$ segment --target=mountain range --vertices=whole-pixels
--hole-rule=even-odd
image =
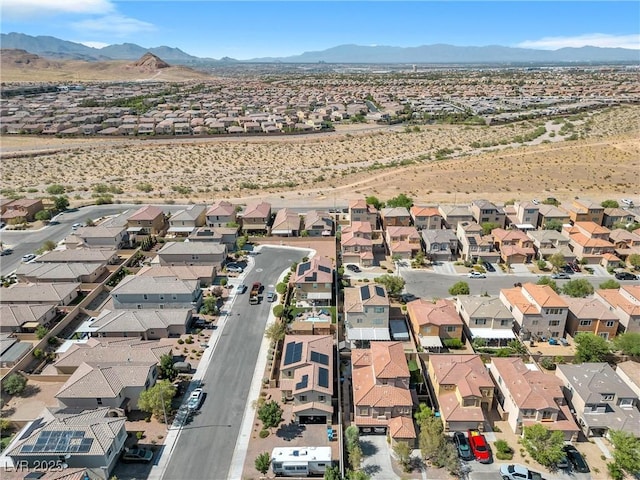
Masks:
[[[625,63],[640,64],[640,50],[617,48],[606,48],[586,46],[579,48],[564,48],[556,50],[542,50],[508,47],[495,45],[478,47],[474,46],[458,46],[439,44],[410,47],[342,45],[319,51],[306,52],[294,56],[257,58],[241,61],[226,57],[219,60],[193,56],[177,48],[165,46],[146,48],[130,43],[111,45],[101,48],[96,48],[48,36],[32,36],[19,33],[2,33],[0,37],[0,47],[4,49],[21,49],[47,58],[58,59],[73,59],[89,61],[120,60],[135,60],[149,52],[173,64],[190,65],[239,62],[246,63],[363,63],[375,64],[396,63],[423,64],[514,64],[603,63]]]

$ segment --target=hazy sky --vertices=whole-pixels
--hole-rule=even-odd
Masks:
[[[192,55],[215,58],[226,56],[241,59],[269,56],[287,56],[314,50],[321,50],[342,44],[412,46],[440,43],[459,45],[500,45],[550,49],[589,45],[640,49],[640,2],[634,1],[490,1],[457,2],[445,0],[433,2],[411,1],[227,1],[208,1],[26,0],[0,0],[1,33],[17,32],[33,35],[48,35],[93,46],[130,42],[147,48],[165,45],[179,48]]]

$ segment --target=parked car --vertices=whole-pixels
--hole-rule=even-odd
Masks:
[[[555,273],[551,275],[551,278],[554,279],[569,279],[571,278],[568,274],[563,272],[558,272],[560,273]]]
[[[359,266],[354,264],[347,264],[346,267],[349,270],[356,273],[362,272]]]
[[[557,462],[556,463],[556,468],[561,469],[565,469],[569,468],[569,462],[567,456],[565,455]]]
[[[126,450],[122,455],[121,460],[124,462],[138,462],[147,463],[151,461],[153,457],[153,453],[151,450],[138,448]]]
[[[244,284],[239,284],[237,288],[237,292],[238,294],[242,294],[246,292],[248,287]]]
[[[486,278],[486,274],[480,272],[474,271],[470,272],[469,271],[468,277],[471,278]]]
[[[500,469],[500,473],[503,479],[504,480],[544,480],[541,474],[537,472],[530,470],[526,467],[516,464],[512,464],[508,465],[501,465]]]
[[[581,268],[579,264],[574,262],[575,263],[569,263],[568,265],[572,270],[573,272],[577,273],[581,272]]]
[[[496,271],[492,264],[489,262],[483,262],[483,265],[487,272],[494,272]]]
[[[405,293],[401,295],[400,298],[403,303],[408,303],[417,299],[419,298],[415,295],[410,293]]]
[[[242,273],[244,269],[241,265],[234,263],[227,263],[225,267],[228,272],[241,273]]]
[[[21,260],[25,263],[29,262],[35,259],[37,255],[33,254],[27,254],[23,256]]]
[[[563,449],[570,463],[574,470],[580,473],[586,473],[591,472],[584,458],[576,448],[572,445],[564,445]]]
[[[266,300],[269,302],[273,302],[277,299],[277,295],[275,292],[271,291],[268,291],[266,295]]]
[[[72,226],[72,230],[74,230],[74,231],[78,229],[78,228],[83,226],[83,224],[81,223],[74,223]]]
[[[491,453],[488,446],[484,436],[477,430],[468,430],[468,440],[472,451],[476,460],[481,463],[491,463]]]
[[[634,202],[630,199],[624,198],[622,200],[621,198],[621,203],[627,206],[628,207],[632,207],[634,206]]]
[[[2,256],[9,255],[13,253],[13,250],[10,248],[6,248],[2,250],[1,249],[0,254]]]
[[[461,459],[469,461],[474,459],[474,455],[470,447],[468,440],[463,432],[454,432],[453,439],[457,449],[458,455]]]
[[[202,388],[197,388],[192,391],[188,400],[187,406],[190,411],[194,411],[199,409],[204,397],[204,393]]]
[[[637,280],[637,276],[631,273],[627,272],[619,272],[615,274],[615,278],[619,280]]]

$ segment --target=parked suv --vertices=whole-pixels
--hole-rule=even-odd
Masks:
[[[637,276],[633,274],[628,272],[619,272],[615,274],[615,278],[619,280],[637,280]]]

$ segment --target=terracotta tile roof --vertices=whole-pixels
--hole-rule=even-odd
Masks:
[[[591,234],[607,234],[611,232],[608,228],[601,226],[594,222],[590,221],[584,222],[574,222],[574,229],[580,229],[585,231]]]
[[[389,300],[384,286],[377,284],[369,284],[356,287],[349,287],[344,289],[344,312],[364,312],[364,305],[371,306],[389,306]]]
[[[315,256],[307,262],[301,263],[297,265],[295,275],[290,282],[296,284],[301,283],[333,283],[333,266],[332,262],[329,258],[322,256]]]
[[[229,216],[234,214],[235,210],[235,206],[231,203],[227,201],[221,200],[212,205],[206,212],[206,216]]]
[[[443,299],[438,300],[434,303],[425,299],[417,299],[407,304],[407,311],[410,318],[411,322],[419,326],[430,325],[442,326],[443,325],[458,325],[462,326],[463,322],[455,309],[455,305],[451,300]]]
[[[413,217],[424,217],[441,216],[440,212],[437,207],[429,206],[424,207],[415,205],[411,207],[410,212]]]
[[[500,228],[496,228],[491,231],[491,233],[494,237],[502,241],[530,241],[530,238],[523,232],[517,229],[507,230]]]
[[[640,316],[640,285],[624,285],[618,290],[613,290],[609,289],[605,290],[597,290],[596,295],[604,300],[608,304],[615,308],[618,308],[630,316]]]
[[[531,283],[523,283],[522,290],[525,295],[528,294],[536,303],[542,307],[553,308],[565,308],[568,306],[561,297],[550,287],[546,285],[538,285]]]
[[[345,226],[342,230],[343,235],[347,233],[353,233],[357,232],[362,233],[366,233],[370,234],[372,231],[371,223],[367,222],[357,221],[352,221],[350,226]]]
[[[599,238],[588,237],[581,233],[571,233],[570,237],[574,242],[583,247],[609,247],[613,248],[614,246],[612,243],[606,240]]]
[[[243,218],[257,218],[259,219],[266,218],[270,215],[271,211],[271,204],[266,202],[262,202],[260,203],[247,205],[247,206],[243,214]]]
[[[463,407],[459,402],[455,392],[448,392],[437,397],[441,413],[443,417],[447,422],[454,421],[482,422],[484,419],[484,415],[481,407],[473,406]]]
[[[419,240],[420,236],[417,229],[413,226],[390,226],[386,228],[387,236],[392,239],[399,237],[407,237],[407,239]]]
[[[398,416],[390,419],[388,423],[389,431],[390,436],[395,439],[414,439],[417,437],[413,420],[409,417],[402,416]]]
[[[503,245],[501,248],[502,255],[507,257],[515,255],[531,256],[535,255],[535,251],[533,247],[522,247],[518,245]]]
[[[481,388],[493,388],[494,384],[480,356],[478,355],[453,355],[446,354],[442,355],[430,355],[429,362],[432,367],[436,382],[441,385],[456,385],[461,397],[473,396],[478,397],[482,396]]]
[[[130,221],[149,221],[153,220],[162,215],[163,215],[163,211],[159,207],[152,205],[147,205],[142,207],[132,214],[128,219]]]
[[[613,321],[618,322],[618,317],[612,312],[600,301],[594,298],[567,298],[564,300],[568,303],[569,310],[575,317],[581,320],[586,319],[594,319],[602,321]]]

